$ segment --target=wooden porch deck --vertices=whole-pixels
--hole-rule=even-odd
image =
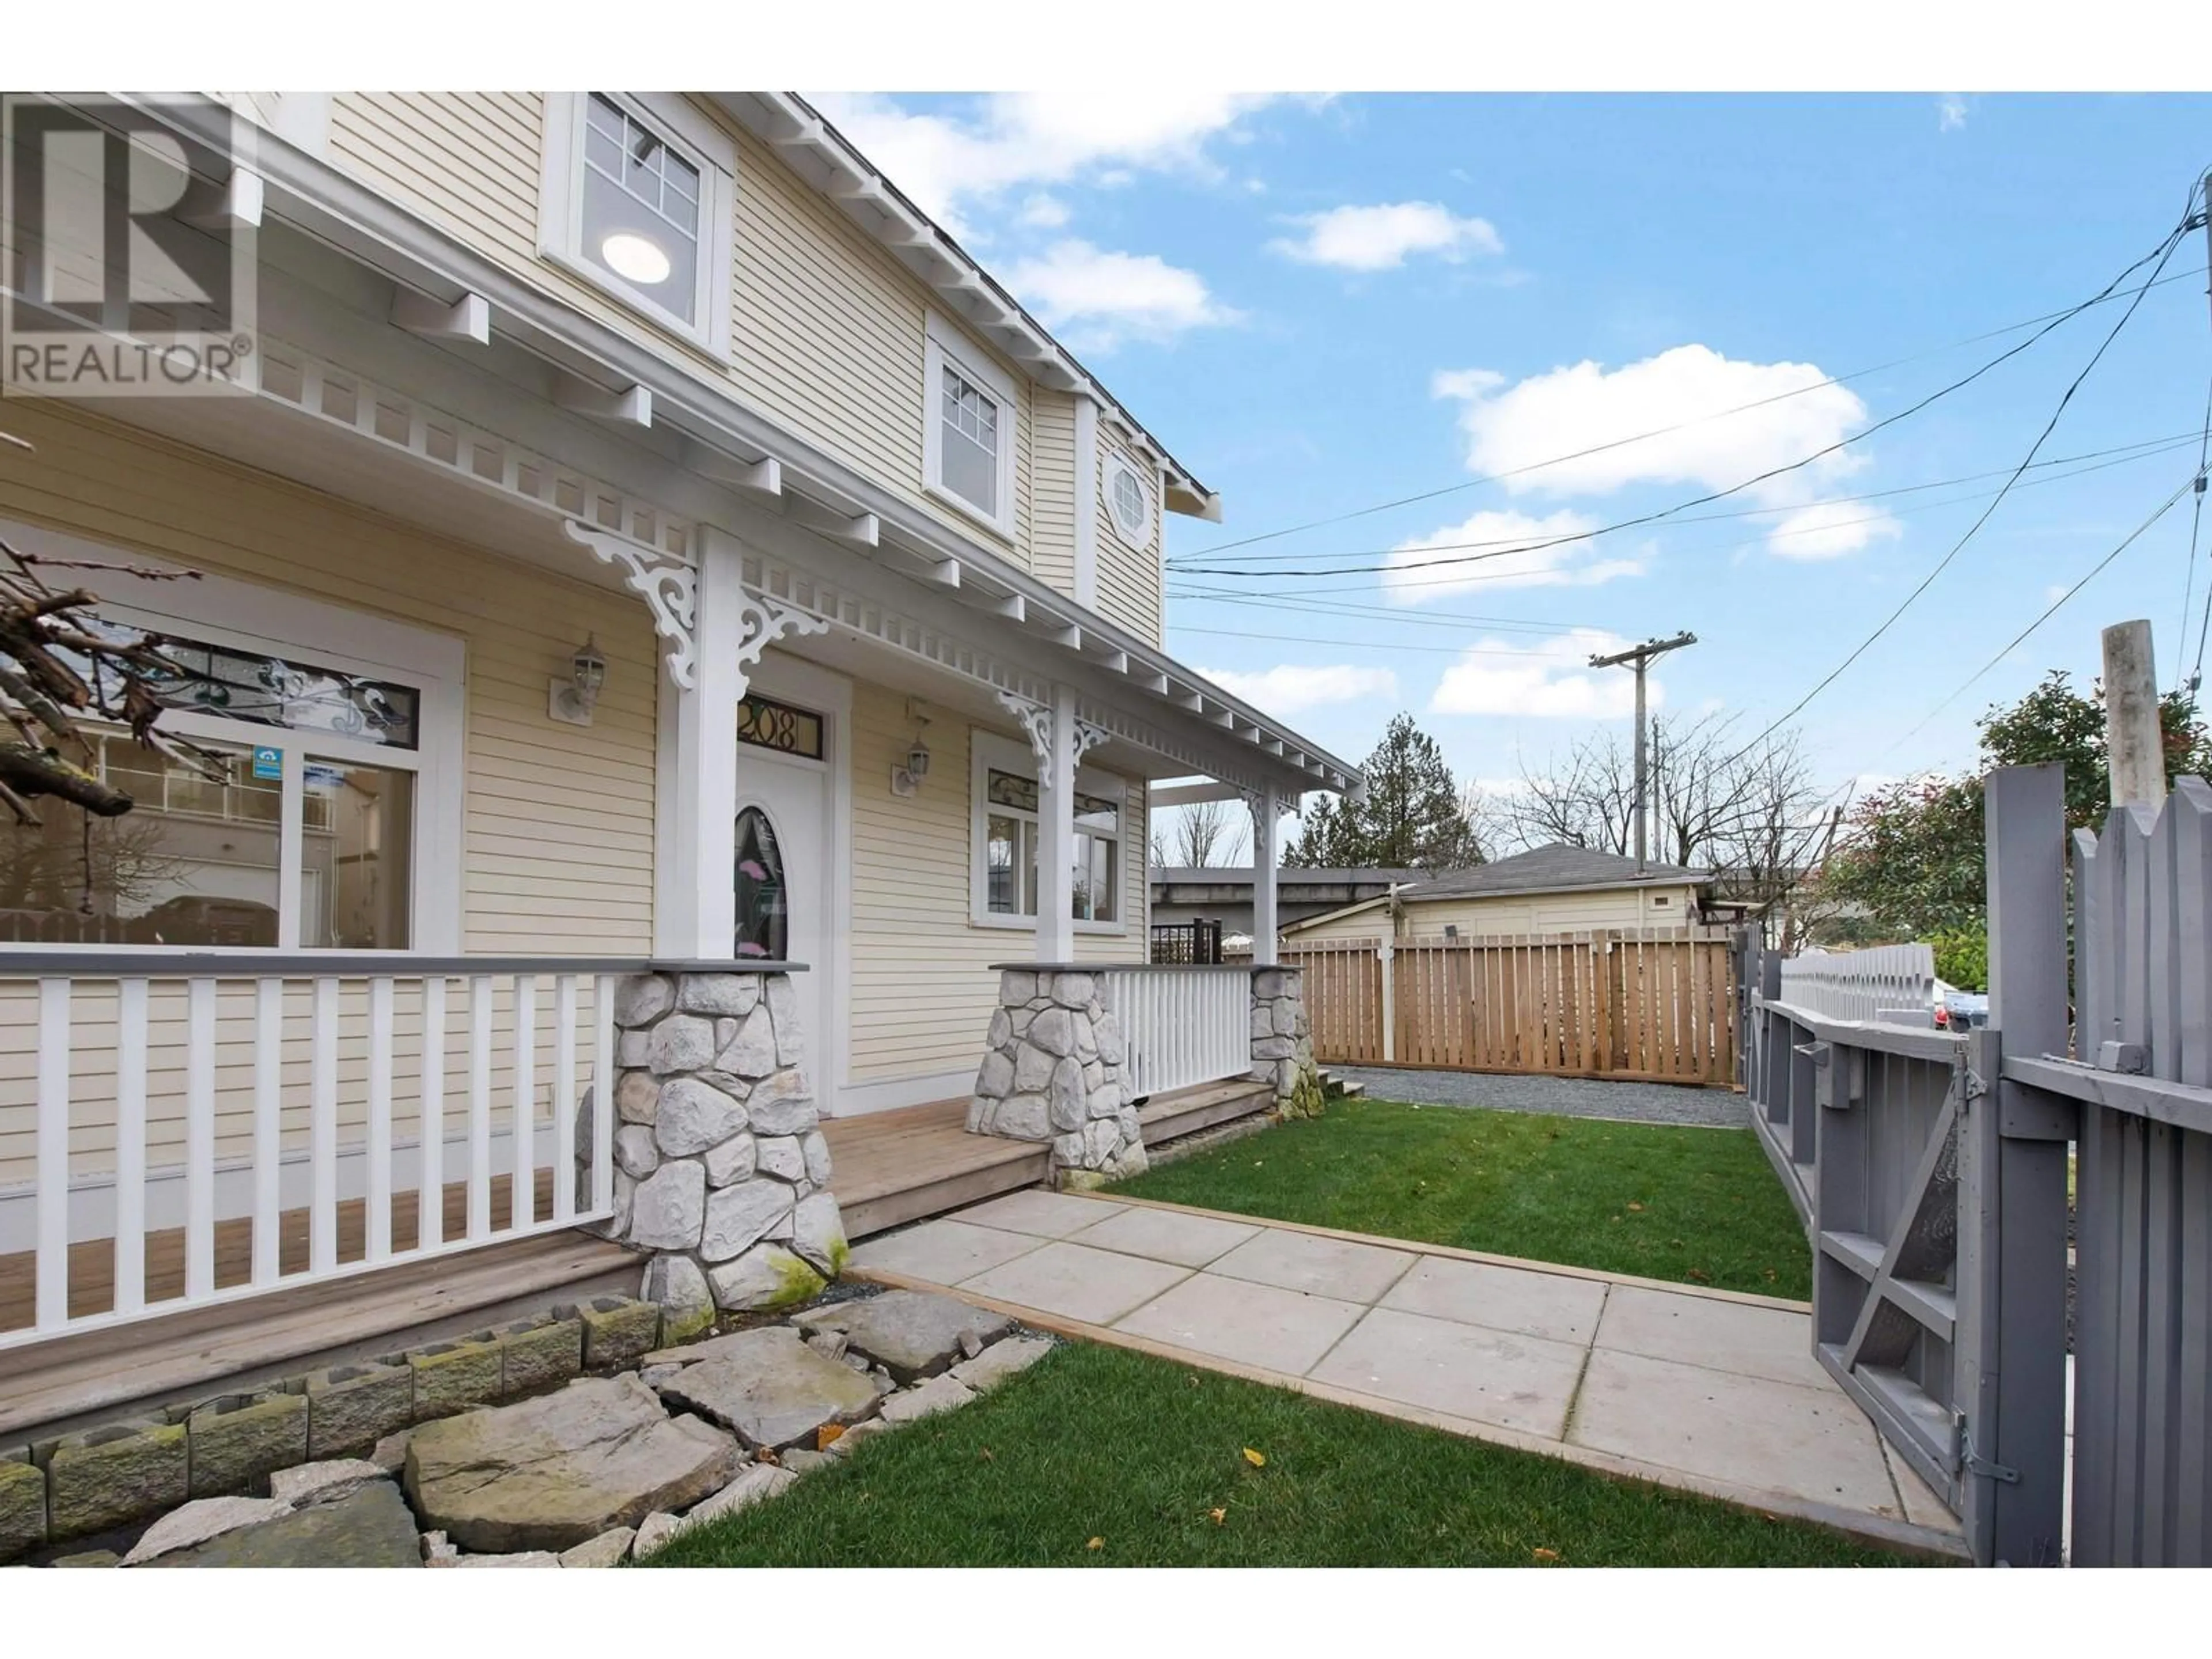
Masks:
[[[855,1240],[1045,1181],[1050,1173],[1050,1149],[1041,1144],[969,1133],[964,1127],[968,1103],[964,1098],[823,1121],[835,1169],[834,1183],[848,1238]],[[1265,1109],[1273,1102],[1267,1086],[1240,1079],[1199,1086],[1157,1097],[1139,1109],[1149,1146]]]
[[[148,1319],[0,1349],[0,1444],[16,1433],[52,1432],[95,1415],[199,1396],[235,1382],[257,1380],[379,1351],[401,1334],[465,1329],[590,1290],[634,1290],[638,1256],[620,1246],[572,1229],[533,1235],[362,1274],[285,1286],[258,1297],[162,1313],[159,1306],[184,1294],[184,1232],[168,1228],[146,1237]],[[848,1237],[862,1238],[1048,1179],[1048,1146],[966,1133],[964,1099],[823,1121]],[[1139,1109],[1150,1146],[1266,1109],[1273,1102],[1267,1087],[1237,1080],[1163,1095]],[[110,1240],[92,1240],[71,1247],[70,1301],[74,1317],[96,1316],[112,1309],[114,1250]],[[0,1333],[27,1329],[33,1322],[34,1258],[21,1254],[0,1256]],[[250,1281],[251,1222],[242,1219],[217,1224],[215,1281],[222,1290]],[[281,1213],[279,1259],[284,1273],[304,1273],[309,1252],[309,1212],[302,1207]],[[364,1259],[366,1203],[356,1199],[339,1205],[337,1257],[343,1265]],[[416,1194],[393,1194],[392,1248],[404,1250],[416,1237]],[[445,1236],[466,1231],[466,1184],[445,1188]],[[508,1221],[509,1180],[492,1182],[492,1224]],[[536,1213],[550,1215],[551,1171],[538,1172]]]

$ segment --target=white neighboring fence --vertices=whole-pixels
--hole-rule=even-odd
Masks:
[[[1782,1001],[1838,1020],[1874,1021],[1900,1011],[1934,1012],[1936,981],[1932,947],[1923,942],[1842,951],[1808,951],[1780,961]]]
[[[462,958],[435,962],[363,956],[248,955],[177,963],[147,954],[86,951],[0,963],[10,1017],[36,1009],[30,1200],[34,1211],[35,1311],[29,1328],[0,1331],[0,1347],[305,1284],[610,1218],[613,1212],[611,1102],[592,1112],[587,1147],[578,1146],[578,1105],[614,1074],[613,1002],[617,975],[643,965],[594,959]],[[70,1243],[87,1239],[86,1209],[112,1211],[91,1237],[113,1239],[110,1306],[71,1317]],[[147,1240],[181,1226],[182,1296],[149,1299]],[[251,1234],[246,1280],[218,1287],[217,1224],[242,1222]],[[305,1271],[283,1272],[283,1215],[307,1211]],[[417,1195],[415,1242],[394,1248],[394,1195]],[[341,1206],[361,1204],[359,1255],[340,1261]],[[465,1219],[451,1237],[444,1225],[447,1186],[465,1192]],[[508,1179],[503,1221],[494,1221],[494,1177]],[[550,1171],[550,1202],[539,1206],[536,1176]]]
[[[1236,965],[1135,967],[1099,969],[1104,1004],[1116,1017],[1127,1044],[1127,1087],[1132,1097],[1151,1097],[1205,1083],[1248,1075],[1251,1069],[1251,968]]]

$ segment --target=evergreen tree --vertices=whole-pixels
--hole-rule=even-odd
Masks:
[[[1416,727],[1409,714],[1396,715],[1364,765],[1365,798],[1357,802],[1322,797],[1302,815],[1301,831],[1285,854],[1285,864],[1297,867],[1382,867],[1437,871],[1467,867],[1484,861],[1476,836],[1439,744]]]

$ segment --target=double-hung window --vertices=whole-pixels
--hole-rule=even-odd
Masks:
[[[1014,536],[1013,459],[1018,403],[1013,380],[951,325],[930,313],[925,348],[924,484],[929,493],[1009,539]]]
[[[979,732],[975,735],[975,833],[978,853],[974,920],[986,926],[1033,926],[1038,909],[1037,864],[1042,839],[1039,790],[1028,747]],[[1079,927],[1117,932],[1120,920],[1120,879],[1124,802],[1120,785],[1110,778],[1085,769],[1078,772],[1073,803],[1074,854],[1070,877],[1071,912]]]
[[[726,133],[678,95],[586,92],[548,94],[539,251],[672,331],[711,349],[727,349],[734,145]]]

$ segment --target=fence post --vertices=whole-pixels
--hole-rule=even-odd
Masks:
[[[2074,1116],[2071,1108],[2001,1078],[2002,1053],[2033,1057],[2063,1053],[2067,1044],[2063,778],[2058,765],[1999,769],[1984,780],[1990,1029],[1975,1034],[1960,1150],[1958,1297],[1963,1520],[1977,1562],[2058,1565],[2063,1519],[2067,1157]]]
[[[1381,1021],[1381,1048],[1382,1059],[1386,1064],[1395,1060],[1395,951],[1392,939],[1387,938],[1379,941],[1377,948],[1380,976]]]

